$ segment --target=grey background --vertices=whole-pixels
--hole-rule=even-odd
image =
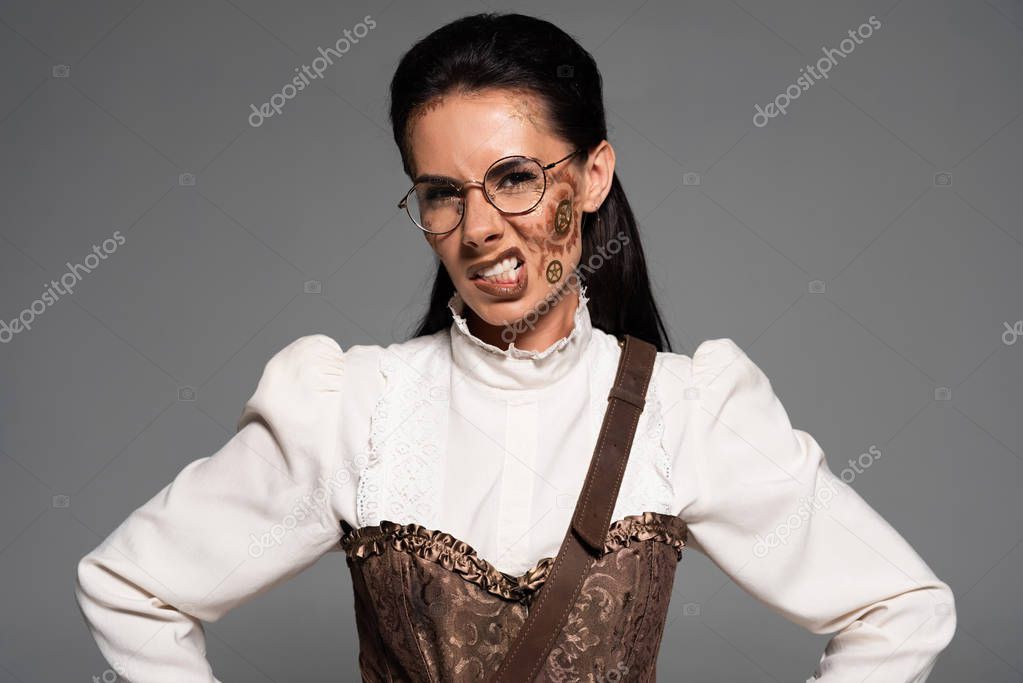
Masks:
[[[600,63],[619,175],[638,215],[657,293],[679,352],[688,353],[703,339],[732,336],[767,373],[796,426],[816,436],[835,471],[872,446],[883,453],[852,485],[898,528],[956,594],[960,624],[931,681],[1023,681],[1021,520],[1023,346],[1005,331],[1023,317],[1023,77],[1023,5],[1017,0],[796,1],[493,3],[183,2],[67,2],[3,0],[0,6],[0,318],[10,320],[41,295],[46,284],[119,229],[127,242],[0,350],[0,605],[0,682],[93,680],[107,669],[72,600],[75,562],[188,463],[226,442],[267,358],[297,336],[323,331],[345,346],[404,340],[425,304],[433,254],[394,204],[407,185],[385,116],[386,86],[402,51],[431,29],[466,13],[510,8],[547,17],[575,35]],[[356,646],[349,577],[341,555],[333,554],[290,582],[236,610],[206,630],[213,669],[226,681],[338,681],[356,677]],[[805,633],[743,593],[701,555],[689,553],[680,567],[659,663],[661,681],[803,681],[828,638]],[[265,102],[318,54],[369,13],[378,25],[318,80],[257,129],[248,124],[249,105]],[[752,125],[753,105],[766,103],[872,14],[883,26],[763,129]]]

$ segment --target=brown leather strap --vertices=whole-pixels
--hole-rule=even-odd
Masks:
[[[609,403],[593,457],[573,516],[572,525],[576,532],[587,544],[592,552],[599,552],[603,547],[634,436],[634,432],[645,402],[645,396],[656,354],[656,346],[627,334],[613,386],[608,397]]]
[[[613,387],[608,396],[608,405],[587,474],[570,525],[548,577],[536,595],[526,620],[513,641],[507,654],[490,683],[519,683],[536,679],[577,598],[582,584],[594,561],[602,552],[631,448],[656,356],[656,346],[626,334]]]

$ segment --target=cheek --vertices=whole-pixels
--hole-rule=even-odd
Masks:
[[[434,251],[435,254],[443,260],[443,251],[440,247],[437,237],[424,233],[425,239],[430,248]]]
[[[425,234],[427,243],[441,261],[446,267],[450,264],[457,263],[457,253],[458,245],[451,242],[451,240],[447,239],[451,235],[443,236],[437,236]]]
[[[570,267],[569,258],[579,244],[581,237],[581,211],[576,208],[574,194],[569,183],[560,183],[549,190],[550,199],[545,198],[543,210],[529,221],[521,222],[521,232],[529,250],[533,254],[534,271],[546,280],[548,266],[553,260],[561,261],[563,274]]]
[[[582,212],[576,208],[574,195],[569,191],[564,198],[558,198],[553,211],[553,216],[550,229],[547,236],[547,246],[550,252],[561,257],[568,257],[578,245],[581,238],[581,222]]]

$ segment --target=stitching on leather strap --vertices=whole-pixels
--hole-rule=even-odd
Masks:
[[[491,681],[519,680],[524,668],[529,667],[528,680],[533,681],[547,660],[567,618],[576,604],[581,587],[596,557],[600,556],[645,401],[645,395],[655,366],[656,354],[653,345],[637,338],[627,336],[623,354],[620,360],[594,454],[570,525],[551,571],[505,657]],[[568,585],[561,585],[559,581],[566,565],[574,573]],[[519,653],[544,653],[531,662],[519,661]],[[559,606],[557,614],[545,612],[548,602]],[[637,365],[632,359],[638,348],[642,358]],[[542,644],[531,637],[535,634],[543,638]],[[552,624],[557,627],[552,632],[543,631]],[[615,459],[613,463],[605,463],[608,455]],[[512,666],[520,666],[513,674]],[[603,528],[594,528],[599,521]]]
[[[613,387],[609,393],[608,399],[615,398],[622,400],[636,407],[637,409],[642,410],[645,404],[645,398],[636,392],[624,387]]]

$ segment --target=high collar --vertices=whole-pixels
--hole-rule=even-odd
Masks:
[[[519,349],[511,342],[506,350],[485,342],[472,333],[463,314],[465,302],[456,291],[447,304],[453,318],[450,337],[453,361],[466,375],[492,387],[503,389],[536,389],[553,383],[563,377],[580,362],[592,336],[592,325],[589,312],[585,285],[580,284],[578,290],[578,305],[573,316],[573,326],[570,332],[541,351]]]

